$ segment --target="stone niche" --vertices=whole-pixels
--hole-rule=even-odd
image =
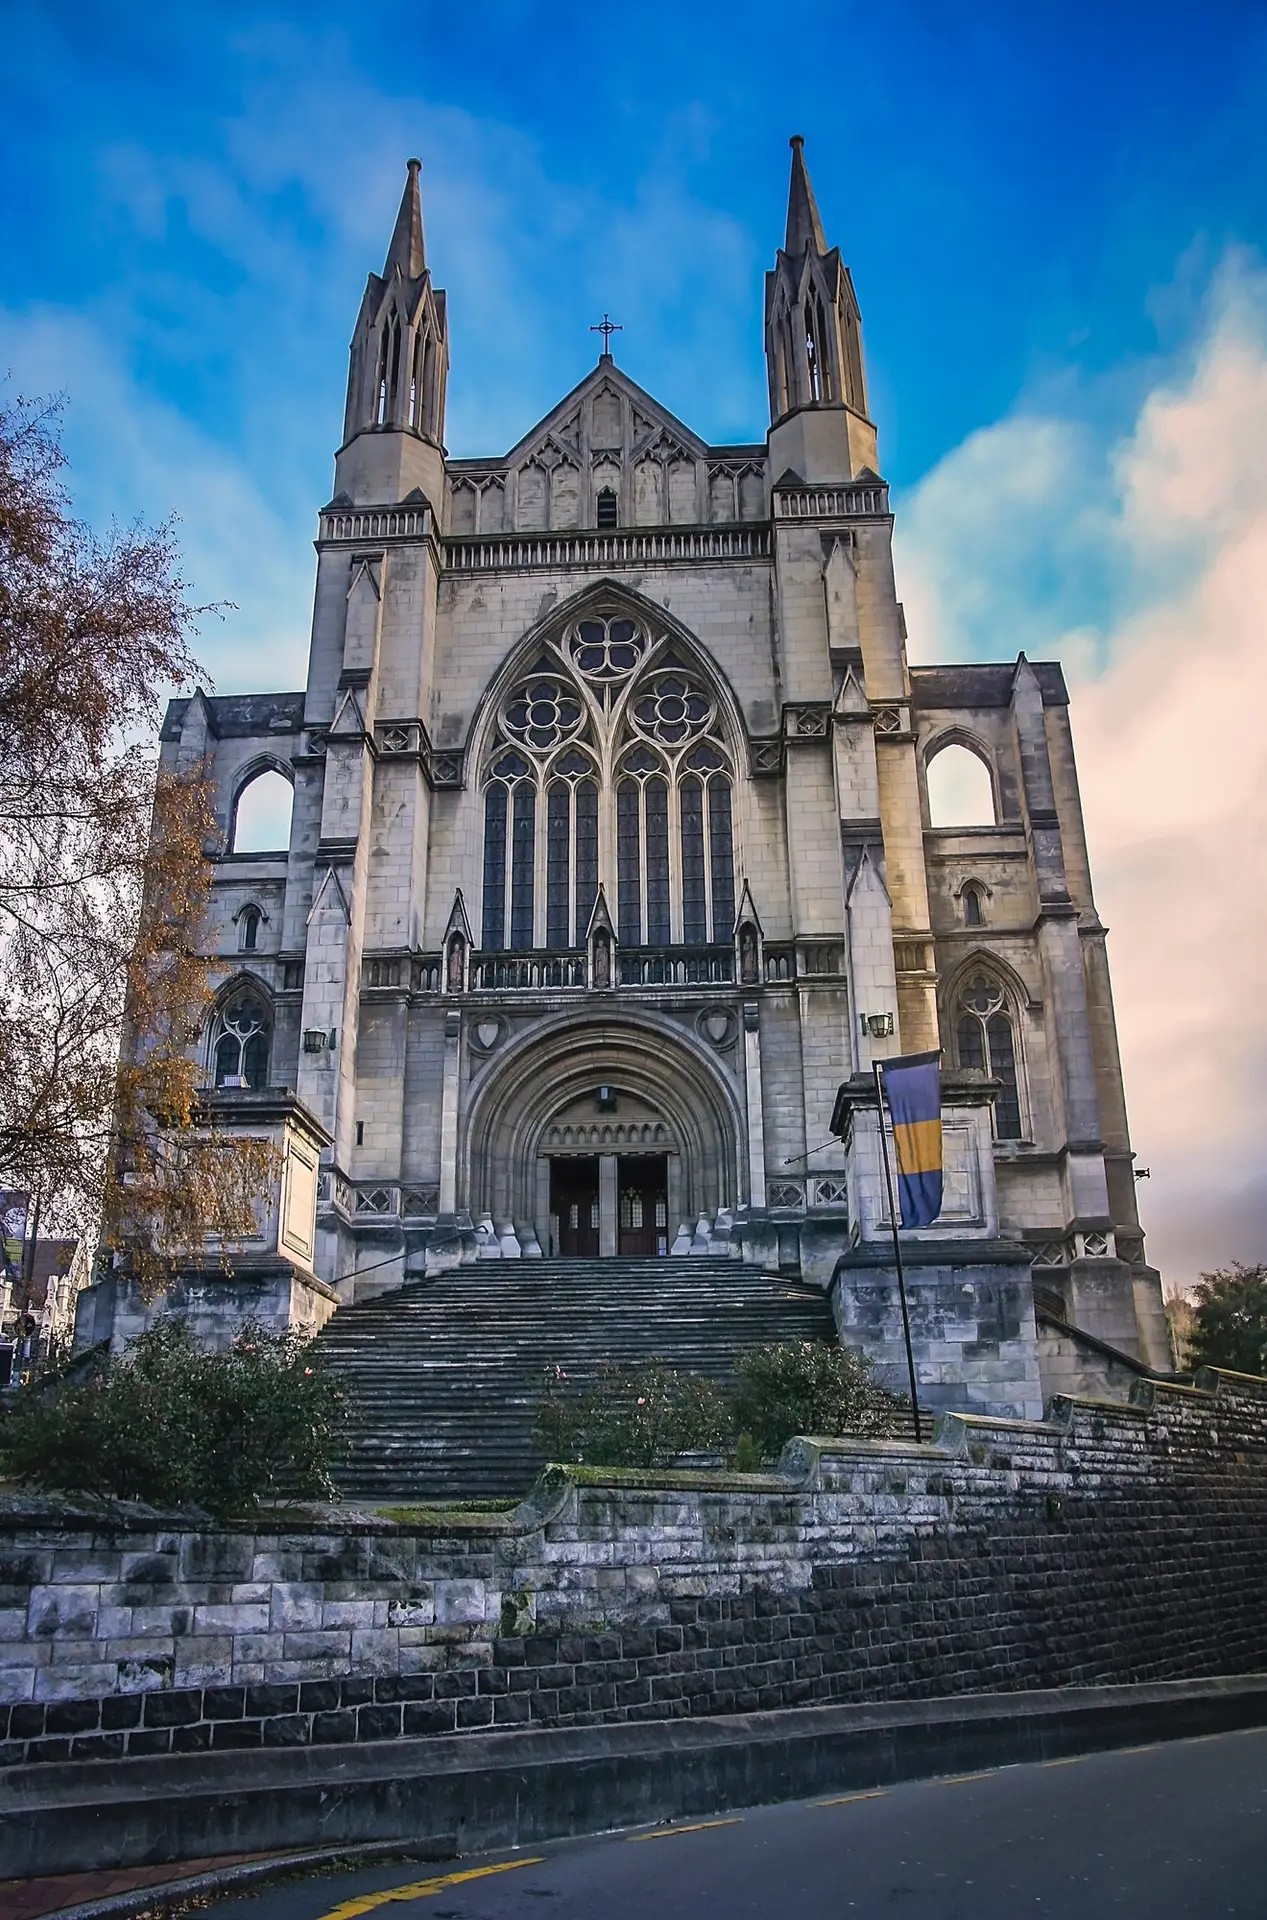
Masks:
[[[78,1349],[108,1341],[116,1353],[161,1315],[178,1313],[187,1319],[202,1344],[212,1348],[226,1346],[248,1319],[274,1331],[316,1334],[339,1303],[335,1289],[315,1273],[317,1187],[321,1153],[331,1138],[312,1113],[286,1088],[207,1093],[204,1105],[217,1130],[269,1140],[277,1155],[275,1176],[258,1204],[258,1233],[243,1244],[223,1248],[209,1240],[205,1261],[181,1271],[166,1293],[146,1301],[124,1274],[107,1275],[79,1295],[74,1343]]]

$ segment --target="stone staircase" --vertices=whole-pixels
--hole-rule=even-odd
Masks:
[[[830,1309],[824,1293],[722,1256],[677,1259],[591,1259],[482,1262],[337,1311],[315,1344],[347,1396],[348,1437],[335,1475],[345,1499],[363,1504],[524,1495],[543,1461],[533,1437],[534,1411],[548,1367],[561,1366],[574,1386],[591,1379],[601,1360],[629,1363],[659,1356],[677,1367],[729,1383],[737,1352],[771,1340],[835,1339]]]

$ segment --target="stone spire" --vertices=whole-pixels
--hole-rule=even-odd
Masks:
[[[820,216],[804,158],[804,137],[797,133],[791,137],[792,160],[784,251],[793,258],[800,258],[809,247],[820,256],[826,255],[828,249]]]
[[[421,162],[415,157],[407,161],[408,173],[382,275],[383,280],[390,280],[394,268],[399,267],[403,279],[413,280],[422,276],[426,269],[425,249],[422,222],[420,183]]]
[[[437,510],[444,496],[443,436],[448,360],[447,304],[443,291],[434,287],[425,257],[418,159],[407,161],[407,177],[382,273],[369,274],[351,346],[343,441],[336,458],[335,493],[354,503],[395,503],[418,494]]]
[[[851,278],[837,247],[829,247],[804,158],[804,137],[795,134],[790,141],[792,152],[785,243],[777,252],[774,270],[766,274],[765,315],[772,429],[812,413],[825,417],[821,423],[782,437],[778,451],[770,444],[775,473],[790,469],[804,479],[847,478],[876,464],[875,431],[869,419],[861,342],[861,318]],[[827,415],[835,416],[834,427],[825,423]]]

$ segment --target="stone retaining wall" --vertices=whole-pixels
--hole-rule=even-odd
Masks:
[[[552,1470],[512,1516],[271,1517],[267,1529],[200,1531],[125,1508],[90,1517],[10,1500],[0,1521],[0,1763],[383,1739],[495,1727],[572,1724],[985,1691],[1247,1673],[1267,1668],[1267,1383],[1222,1374],[1195,1390],[1140,1382],[1136,1405],[1060,1400],[1045,1424],[945,1416],[935,1446],[802,1440],[788,1446],[777,1477]]]

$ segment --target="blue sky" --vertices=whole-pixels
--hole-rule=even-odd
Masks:
[[[1071,676],[1094,858],[1113,949],[1135,1130],[1154,1169],[1149,1216],[1177,1274],[1233,1253],[1267,1258],[1267,1182],[1247,1146],[1267,1125],[1267,1016],[1258,1015],[1267,775],[1247,718],[1267,689],[1259,626],[1267,579],[1267,6],[969,0],[787,8],[483,0],[480,6],[151,6],[4,2],[0,110],[0,365],[23,392],[63,391],[76,497],[91,518],[179,515],[187,571],[200,598],[237,603],[205,629],[203,649],[219,689],[303,683],[316,507],[329,494],[349,339],[366,271],[381,264],[408,153],[421,155],[429,259],[451,302],[450,449],[458,455],[503,450],[586,371],[603,309],[623,324],[616,353],[629,372],[709,438],[757,439],[766,427],[760,281],[782,234],[790,132],[802,132],[828,235],[850,260],[862,304],[873,408],[899,515],[898,562],[915,657],[1058,655]],[[1173,917],[1197,877],[1210,916]]]

